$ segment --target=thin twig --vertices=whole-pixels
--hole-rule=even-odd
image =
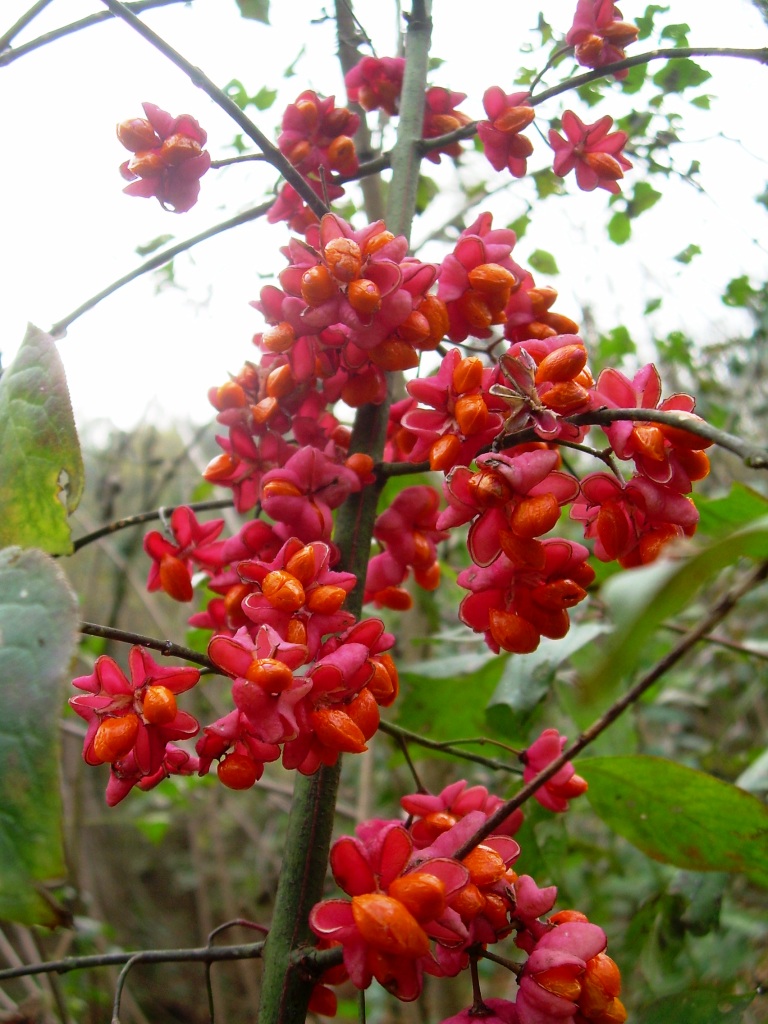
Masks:
[[[83,547],[103,537],[129,527],[160,519],[172,513],[177,506],[172,505],[126,517],[109,523],[76,539],[73,543],[73,552],[79,551]],[[184,506],[196,512],[233,507],[233,499],[211,499],[211,500],[188,504]]]
[[[82,621],[79,628],[81,633],[131,644],[158,651],[165,657],[177,657],[198,664],[218,674],[219,670],[211,660],[198,652],[174,643],[169,640],[158,640],[144,635],[85,621]]]
[[[52,326],[50,332],[53,337],[63,334],[70,324],[125,285],[154,270],[159,269],[181,253],[190,249],[196,245],[230,229],[254,220],[264,215],[275,201],[271,200],[242,212],[191,237],[157,253],[134,269],[110,284],[83,303]]]
[[[746,467],[754,469],[768,469],[768,450],[762,448],[715,427],[691,413],[643,408],[623,408],[611,409],[603,408],[562,418],[563,422],[579,426],[588,425],[598,426],[624,420],[658,422],[678,428],[705,438],[741,457]],[[417,462],[378,463],[376,467],[377,476],[383,481],[393,477],[430,471],[429,461]],[[541,440],[533,427],[529,427],[500,437],[482,453],[514,447],[522,443]],[[551,443],[557,445],[562,443],[557,437]],[[567,448],[573,446],[566,441]]]
[[[267,161],[272,164],[318,217],[322,217],[329,209],[317,195],[306,180],[272,142],[259,129],[236,103],[199,68],[195,66],[143,22],[121,0],[102,0],[105,6],[116,16],[125,22],[188,76],[190,80],[221,108],[262,151]]]
[[[442,752],[463,760],[471,761],[492,769],[514,774],[522,774],[522,770],[510,764],[480,755],[465,751],[453,746],[450,742],[442,742],[431,740],[419,734],[391,723],[382,721],[379,726],[379,730],[397,739],[401,744],[404,739],[426,748]]]
[[[51,973],[65,974],[71,971],[109,966],[124,965],[131,961],[146,963],[198,962],[203,963],[232,961],[259,958],[262,954],[264,940],[254,943],[224,946],[210,946],[191,948],[145,950],[137,952],[114,952],[102,954],[67,957],[60,959],[0,969],[0,981],[24,976]]]
[[[0,37],[0,53],[8,48],[13,39],[20,32],[52,1],[50,0],[37,0],[11,27],[7,32]]]
[[[11,49],[5,49],[6,44],[19,30],[19,25],[23,22],[22,27],[29,21],[28,12],[0,40],[1,45],[5,41],[5,46],[0,45],[0,66],[6,65],[58,39],[95,25],[109,21],[113,18],[112,12],[99,12],[47,32],[36,38]],[[187,3],[193,0],[136,0],[136,2],[125,4],[130,10],[137,12],[182,2]],[[42,0],[34,6],[41,9],[51,0]]]
[[[531,797],[571,759],[591,743],[630,707],[698,642],[727,616],[743,596],[768,577],[768,562],[763,562],[750,572],[718,601],[710,612],[694,627],[634,685],[552,762],[540,772],[513,797],[500,806],[488,819],[480,829],[454,852],[454,858],[461,859],[490,834],[511,814]]]
[[[768,65],[768,48],[751,49],[743,48],[690,47],[662,48],[633,56],[568,79],[525,100],[527,105],[534,107],[557,95],[576,89],[593,81],[608,77],[619,71],[660,59],[682,59],[695,56],[704,57],[720,56],[753,60]],[[451,143],[471,138],[476,134],[478,122],[471,122],[451,132],[422,142],[421,149],[422,154],[441,148]]]

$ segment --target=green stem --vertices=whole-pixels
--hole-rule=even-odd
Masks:
[[[341,762],[331,768],[322,768],[314,777],[297,776],[285,845],[285,855],[276,897],[273,922],[264,952],[259,1024],[303,1024],[313,980],[294,951],[309,940],[308,916],[314,904],[320,900],[326,871]],[[408,236],[415,205],[415,196],[419,165],[418,148],[421,131],[430,34],[429,0],[415,0],[406,41],[407,64],[396,150],[400,158],[394,163],[387,220],[388,230]],[[358,575],[358,585],[345,605],[357,618],[361,614],[364,582],[380,485],[373,485],[352,496],[338,511],[334,536],[341,553],[341,567]],[[379,406],[364,406],[357,412],[349,452],[364,451],[376,461],[381,460],[395,375],[390,375],[387,400]]]

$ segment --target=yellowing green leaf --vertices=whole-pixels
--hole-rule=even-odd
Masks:
[[[52,559],[39,550],[8,548],[0,552],[0,780],[0,918],[30,924],[55,925],[62,920],[54,902],[42,895],[45,884],[64,878],[64,858],[61,829],[61,810],[58,774],[59,754],[58,734],[63,684],[74,646],[77,621],[77,602],[61,570]]]
[[[78,506],[84,481],[82,460],[63,367],[51,336],[30,325],[16,358],[0,379],[0,547],[12,545],[41,548],[51,554],[64,554],[72,551],[71,533],[66,517]]]

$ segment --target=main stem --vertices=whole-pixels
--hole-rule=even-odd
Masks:
[[[292,951],[310,940],[308,919],[311,909],[322,897],[333,825],[341,762],[332,767],[323,767],[312,777],[297,775],[285,846],[285,854],[276,897],[273,922],[264,950],[261,1000],[258,1018],[259,1024],[303,1024],[313,982],[291,958]],[[395,233],[409,236],[414,208],[419,165],[418,147],[420,141],[429,47],[431,36],[430,0],[414,0],[406,41],[406,71],[402,97],[398,139],[393,156],[393,171],[387,215],[387,227]],[[371,486],[352,496],[339,511],[334,536],[340,549],[342,567],[357,574],[359,582],[346,607],[359,618],[362,610],[363,587],[380,487]],[[380,462],[384,446],[390,397],[382,405],[361,407],[355,419],[350,451],[364,451]]]

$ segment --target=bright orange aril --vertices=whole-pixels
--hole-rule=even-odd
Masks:
[[[332,277],[328,268],[322,265],[318,265],[309,269],[302,275],[301,284],[301,295],[310,307],[318,307],[338,294],[338,287]]]
[[[653,461],[663,461],[667,452],[664,435],[657,425],[650,423],[636,423],[631,435],[636,447],[641,454]]]
[[[600,152],[583,154],[583,158],[590,168],[596,172],[602,178],[613,180],[620,180],[624,175],[622,167],[616,159],[608,153]]]
[[[145,691],[142,704],[143,715],[146,722],[153,725],[165,725],[172,721],[177,715],[177,704],[175,695],[170,689],[161,685],[150,685]]]
[[[559,382],[555,384],[540,396],[541,403],[562,416],[573,415],[586,407],[589,401],[589,392],[574,380]]]
[[[161,141],[150,122],[143,118],[133,118],[120,122],[117,126],[117,136],[124,147],[133,152],[153,149],[160,146]]]
[[[526,619],[515,613],[497,609],[491,609],[489,613],[489,625],[491,636],[501,648],[512,653],[530,653],[538,648],[540,640],[540,632]]]
[[[296,382],[291,369],[289,365],[285,364],[274,369],[268,374],[266,382],[266,392],[268,397],[278,399],[286,397],[293,392],[296,386]]]
[[[366,256],[373,255],[396,238],[393,233],[387,230],[383,230],[367,238],[363,245],[362,253]]]
[[[483,364],[479,357],[463,357],[455,367],[452,376],[452,386],[459,396],[480,386],[482,382]]]
[[[554,995],[573,1002],[577,1000],[581,993],[581,985],[577,974],[581,974],[583,969],[576,965],[564,964],[544,970],[534,975],[534,980],[543,988]]]
[[[165,163],[158,148],[136,152],[132,158],[128,161],[128,170],[132,173],[142,178],[151,177],[157,177],[161,175],[165,169]]]
[[[160,152],[167,165],[172,166],[177,166],[201,154],[202,148],[197,140],[182,134],[175,134],[168,137],[163,141]]]
[[[217,389],[215,396],[214,406],[220,411],[231,408],[242,408],[247,404],[247,400],[245,392],[241,385],[233,381],[228,381]]]
[[[305,624],[301,620],[293,617],[289,622],[286,631],[286,638],[289,643],[293,643],[306,645],[307,641],[307,632]]]
[[[401,902],[392,897],[377,893],[369,893],[352,897],[352,911],[354,920],[364,941],[377,951],[387,954],[415,958],[426,955],[429,950],[429,940],[427,935],[412,915]]]
[[[112,763],[126,756],[134,746],[139,727],[139,720],[135,713],[131,712],[125,715],[117,717],[104,717],[99,724],[92,745],[92,752],[95,758],[101,763]]]
[[[248,681],[258,685],[267,692],[271,694],[280,693],[289,687],[293,680],[293,674],[290,668],[279,660],[271,658],[262,658],[253,660],[246,670],[245,677]]]
[[[467,486],[477,504],[484,508],[497,508],[507,503],[512,498],[512,489],[503,477],[493,469],[484,469],[478,471],[471,476],[467,482]]]
[[[499,533],[499,541],[501,548],[504,553],[516,567],[527,569],[542,570],[546,563],[546,550],[540,541],[533,539],[520,537],[509,530],[501,529]]]
[[[176,600],[182,602],[192,601],[193,589],[189,571],[183,562],[175,556],[166,553],[161,556],[159,568],[159,578],[162,590]]]
[[[385,662],[386,655],[379,655],[370,659],[374,669],[373,675],[367,685],[377,703],[381,707],[388,707],[393,703],[397,696],[399,688],[399,683],[397,671],[389,657],[390,667]]]
[[[315,555],[315,550],[311,544],[307,544],[295,552],[286,563],[285,569],[294,576],[304,585],[310,583],[315,577],[317,570]]]
[[[507,107],[500,116],[493,121],[493,127],[498,131],[510,134],[515,134],[526,128],[535,119],[535,112],[533,108],[523,105],[512,107]]]
[[[482,431],[488,424],[488,407],[480,394],[475,395],[463,395],[457,400],[454,407],[454,417],[461,432],[466,436],[471,436]]]
[[[398,327],[397,331],[400,338],[408,343],[422,348],[422,343],[429,340],[430,334],[430,326],[427,317],[422,313],[417,310],[413,310],[402,324]]]
[[[393,336],[384,340],[368,352],[368,356],[375,365],[387,372],[392,372],[415,368],[419,363],[419,356],[413,345],[401,338]]]
[[[516,281],[514,274],[497,264],[490,263],[477,266],[469,272],[468,279],[472,288],[486,298],[492,299],[495,306],[499,301],[503,306],[507,303],[512,289]]]
[[[354,170],[357,162],[356,148],[353,139],[345,135],[338,135],[331,143],[327,150],[329,163],[332,170],[343,174]]]
[[[506,869],[504,861],[499,853],[486,845],[480,844],[473,849],[461,862],[469,872],[471,881],[479,887],[491,885],[502,878]]]
[[[310,99],[300,99],[295,105],[296,110],[300,118],[305,131],[309,132],[316,127],[318,116],[318,108],[314,101]]]
[[[300,497],[303,493],[299,487],[290,481],[282,479],[273,479],[265,483],[262,488],[262,499],[277,497]]]
[[[258,776],[257,766],[252,759],[242,754],[232,753],[220,761],[217,768],[217,773],[220,780],[225,786],[234,790],[243,790],[252,787],[257,780]]]
[[[429,344],[423,343],[419,346],[424,349],[436,347],[447,333],[450,326],[450,320],[445,302],[434,295],[427,295],[418,306],[418,312],[425,316],[430,325]]]
[[[585,367],[587,359],[587,352],[583,345],[572,344],[559,347],[546,355],[539,364],[535,376],[535,383],[551,382],[555,383],[573,380]]]
[[[439,562],[435,561],[426,568],[416,568],[414,571],[414,579],[418,586],[429,592],[435,591],[439,586],[441,578],[441,571]]]
[[[311,725],[319,742],[335,751],[349,753],[360,753],[367,750],[364,733],[345,711],[337,707],[326,707],[311,712],[309,716]]]
[[[467,922],[472,920],[484,909],[485,903],[485,898],[476,885],[470,882],[461,890],[459,894],[452,899],[450,905],[461,917],[463,921]]]
[[[453,434],[446,434],[434,441],[430,448],[429,457],[430,468],[434,471],[446,471],[454,465],[459,455],[461,444],[460,438]]]
[[[336,280],[343,282],[350,282],[360,277],[362,266],[362,255],[359,245],[352,239],[344,237],[339,237],[328,242],[323,251],[324,258],[330,272]]]
[[[347,468],[352,470],[357,476],[364,480],[370,476],[374,469],[375,464],[373,458],[367,454],[362,452],[356,452],[348,456],[344,463]]]
[[[513,532],[524,539],[532,539],[548,532],[555,526],[560,517],[560,507],[556,498],[552,493],[528,496],[520,500],[515,507],[510,518],[510,526]]]
[[[571,579],[560,579],[535,588],[531,593],[531,600],[545,610],[556,611],[575,606],[586,597],[586,591]]]
[[[287,352],[292,346],[295,340],[295,332],[292,326],[287,322],[281,322],[264,331],[261,337],[261,347],[272,353],[281,354]]]
[[[251,407],[251,414],[256,425],[262,425],[267,422],[277,412],[279,405],[277,398],[273,397],[266,397]]]
[[[441,879],[427,872],[416,871],[398,877],[389,885],[388,894],[403,904],[418,922],[430,921],[441,916],[446,908],[445,891],[445,884]]]
[[[263,594],[274,607],[282,611],[295,612],[305,604],[305,591],[300,581],[290,573],[283,570],[273,570],[264,577],[261,584]]]
[[[377,592],[374,596],[375,601],[392,610],[399,611],[407,611],[411,609],[413,605],[413,599],[409,592],[401,587],[395,586],[389,586]]]
[[[345,706],[345,711],[352,721],[357,725],[367,742],[378,730],[380,719],[379,706],[373,694],[366,685],[351,702]]]
[[[494,315],[491,311],[487,300],[482,294],[470,288],[456,301],[456,305],[461,315],[473,330],[485,331],[495,322]]]
[[[347,299],[354,310],[364,316],[370,316],[381,310],[381,294],[379,288],[374,282],[364,278],[359,278],[350,282],[347,291]]]
[[[345,601],[347,593],[343,588],[332,585],[320,585],[312,589],[307,593],[306,606],[309,611],[315,613],[332,614],[339,610]]]
[[[221,453],[210,461],[203,472],[202,475],[206,480],[213,483],[230,477],[238,464],[236,460],[228,453]]]

